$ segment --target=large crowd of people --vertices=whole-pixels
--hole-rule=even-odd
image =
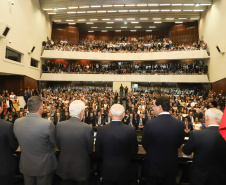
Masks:
[[[67,40],[62,40],[58,42],[54,42],[51,38],[46,42],[43,43],[45,51],[46,50],[71,51],[88,52],[114,53],[139,53],[158,52],[179,51],[202,50],[206,49],[207,45],[204,41],[200,40],[196,42],[187,44],[181,44],[173,43],[171,39],[170,38],[158,37],[154,39],[150,40],[146,40],[145,41],[143,37],[138,38],[134,37],[128,37],[124,38],[118,38],[113,41],[93,40],[81,40],[78,45],[74,44],[69,44]]]
[[[208,66],[203,64],[202,62],[187,63],[181,64],[172,63],[162,64],[144,64],[123,62],[119,62],[104,64],[105,63],[87,64],[81,64],[74,62],[70,62],[58,63],[48,60],[43,66],[43,72],[46,73],[67,73],[90,74],[148,74],[153,75],[157,74],[162,75],[171,75],[173,74],[178,75],[197,74],[201,75],[203,74],[207,74],[208,70]]]
[[[208,92],[204,91],[200,92],[189,90],[184,90],[166,89],[163,91],[146,91],[128,92],[128,88],[123,94],[126,99],[122,99],[121,94],[122,96],[121,90],[120,92],[104,89],[86,89],[86,91],[82,91],[75,88],[56,88],[54,89],[49,88],[45,89],[41,89],[39,92],[38,89],[25,90],[24,97],[25,102],[27,102],[28,98],[32,96],[39,96],[43,99],[44,109],[42,116],[44,118],[52,121],[56,125],[63,120],[66,120],[70,118],[69,111],[69,105],[74,100],[82,100],[85,102],[86,108],[83,121],[92,126],[95,131],[99,127],[108,123],[111,121],[110,117],[108,113],[111,106],[116,103],[124,104],[126,112],[123,122],[126,124],[136,128],[136,130],[142,130],[146,121],[156,117],[153,110],[153,101],[157,95],[165,95],[170,97],[170,114],[174,117],[183,121],[187,124],[186,128],[188,133],[192,130],[205,128],[205,124],[204,116],[207,109],[211,107],[216,107],[221,110],[223,110],[225,105],[225,98],[222,94],[217,94],[211,91]],[[13,122],[20,117],[26,116],[28,112],[27,107],[20,107],[19,101],[12,91],[10,96],[9,92],[6,90],[1,93],[4,98],[4,110],[2,114],[3,119]]]

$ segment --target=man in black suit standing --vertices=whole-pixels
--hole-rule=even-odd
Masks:
[[[80,121],[83,119],[85,107],[85,103],[79,100],[74,100],[70,105],[69,110],[71,118],[56,125],[56,137],[57,145],[60,150],[60,153],[58,162],[57,173],[63,180],[63,184],[68,185],[74,185],[72,184],[81,185],[87,185],[88,183],[90,172],[91,171],[90,166],[90,155],[93,150],[93,130],[91,126],[84,123]]]
[[[13,131],[13,127],[12,123],[5,121],[0,119],[0,164],[0,185],[11,185],[13,184],[13,180],[14,172],[16,168],[17,167],[15,158],[14,158],[13,154],[17,148],[18,147],[18,143],[14,135]],[[4,98],[0,97],[0,114],[3,110],[3,99]]]
[[[172,117],[169,113],[170,106],[170,102],[169,97],[163,96],[158,96],[155,101],[153,108],[155,113],[158,117],[154,119],[147,121],[145,125],[142,140],[142,144],[146,152],[146,156],[144,169],[146,177],[146,185],[175,185],[175,180],[177,175],[178,169],[177,163],[178,155],[178,149],[182,144],[184,137],[184,123]]]
[[[112,119],[111,123],[102,127],[98,128],[97,132],[97,136],[96,140],[95,149],[97,153],[102,159],[102,174],[101,174],[103,181],[103,185],[131,185],[132,181],[136,181],[136,171],[133,165],[133,159],[135,158],[138,151],[138,144],[135,129],[127,125],[123,124],[121,120],[122,120],[125,114],[123,105],[116,104],[111,107],[110,112]]]
[[[183,148],[183,152],[187,155],[189,155],[194,152],[193,162],[191,170],[190,179],[190,185],[214,185],[212,184],[220,185],[226,185],[226,180],[225,176],[226,172],[226,143],[225,141],[218,131],[221,120],[223,113],[219,110],[215,108],[211,108],[206,111],[205,115],[205,119],[206,129],[202,130],[199,130],[191,132],[190,136],[188,141]]]

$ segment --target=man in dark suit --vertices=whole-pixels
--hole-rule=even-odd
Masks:
[[[17,119],[14,124],[14,131],[15,135],[18,140],[21,149],[20,168],[20,172],[24,175],[24,179],[25,185],[32,185],[36,184],[47,185],[52,185],[52,180],[53,172],[57,166],[57,162],[54,149],[55,143],[55,128],[52,122],[46,119],[40,118],[43,111],[43,103],[42,99],[38,96],[33,96],[29,98],[27,103],[29,112],[28,116]]]
[[[178,149],[181,145],[183,141],[184,137],[184,123],[172,117],[169,113],[170,106],[170,102],[169,97],[163,96],[158,96],[155,101],[153,107],[155,114],[159,117],[146,122],[142,139],[142,144],[146,152],[146,156],[144,170],[145,172],[147,185],[175,185],[175,180],[177,175],[178,169],[177,163],[178,155]]]
[[[93,131],[91,126],[84,123],[80,121],[83,119],[85,107],[84,101],[76,100],[70,104],[69,110],[71,118],[69,120],[61,122],[56,126],[56,137],[57,145],[60,150],[60,153],[58,162],[57,173],[63,180],[63,184],[68,184],[84,185],[88,184],[89,177],[90,173],[90,155],[93,150],[93,142],[94,140],[93,135]]]
[[[214,185],[212,184],[220,185],[226,185],[226,180],[225,176],[226,172],[226,143],[225,141],[218,131],[221,120],[223,113],[219,110],[215,108],[211,108],[206,111],[205,116],[205,122],[207,129],[201,130],[191,132],[190,136],[188,141],[183,148],[183,152],[187,155],[189,155],[194,152],[193,162],[192,167],[190,173],[190,185]]]
[[[14,172],[16,168],[17,167],[15,158],[13,155],[18,146],[18,143],[14,135],[13,131],[13,127],[12,123],[5,121],[0,119],[0,164],[0,185],[13,185],[13,180]],[[4,98],[0,97],[0,114],[3,110],[3,99]]]
[[[121,121],[125,115],[125,111],[123,106],[119,104],[116,104],[111,107],[110,112],[112,118],[112,122],[105,126],[98,128],[96,141],[95,148],[97,153],[102,159],[102,171],[101,175],[103,180],[103,185],[129,185],[136,180],[135,169],[133,165],[133,160],[137,154],[138,148],[138,144],[135,129],[129,126],[122,123]]]

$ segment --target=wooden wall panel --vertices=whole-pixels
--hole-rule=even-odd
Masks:
[[[212,86],[212,90],[218,94],[221,93],[222,89],[223,91],[223,95],[226,96],[226,78],[223,79],[213,83]]]
[[[30,90],[38,88],[38,81],[26,76],[24,76],[24,85],[23,89],[25,89],[29,88]]]
[[[180,24],[182,25],[178,25],[172,26],[170,34],[170,38],[172,39],[173,43],[182,44],[184,43],[185,44],[197,42],[199,37],[198,32],[198,26],[193,26],[195,25],[190,26],[186,24]]]
[[[62,40],[67,40],[69,44],[78,44],[79,42],[79,31],[77,27],[67,25],[63,24],[53,24],[52,29],[52,39],[55,43],[59,43]]]

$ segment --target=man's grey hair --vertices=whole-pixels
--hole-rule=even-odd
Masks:
[[[205,112],[205,116],[208,116],[210,120],[211,121],[215,121],[220,124],[223,114],[224,113],[220,110],[216,108],[210,108]]]
[[[39,109],[42,105],[43,103],[42,99],[38,96],[33,96],[29,98],[27,104],[28,109],[30,113],[37,113]]]
[[[73,117],[78,117],[81,112],[85,110],[85,103],[82,101],[80,100],[76,100],[72,102],[69,107],[70,116]]]
[[[115,104],[111,107],[110,112],[111,110],[111,115],[114,116],[122,116],[125,111],[124,107],[120,104]]]

